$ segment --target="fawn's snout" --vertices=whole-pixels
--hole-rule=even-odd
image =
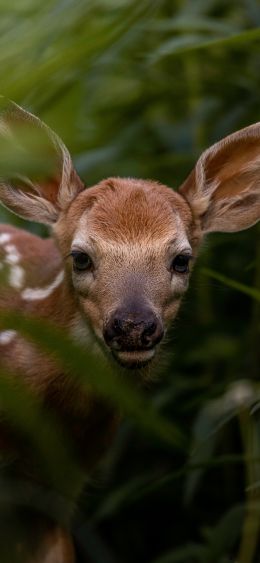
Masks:
[[[163,326],[161,321],[150,308],[146,308],[134,310],[124,308],[119,308],[111,314],[109,319],[104,325],[103,335],[107,344],[119,361],[128,365],[132,363],[137,364],[147,363],[153,356],[155,347],[162,339],[164,332]]]
[[[161,323],[152,311],[148,311],[137,313],[133,313],[122,310],[117,310],[111,317],[104,329],[104,338],[106,342],[112,349],[126,351],[149,349],[159,343],[163,335],[163,328]]]

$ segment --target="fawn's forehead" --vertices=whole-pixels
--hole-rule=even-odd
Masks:
[[[129,244],[158,245],[176,240],[176,246],[189,245],[188,237],[191,220],[190,214],[180,197],[168,188],[151,182],[132,180],[113,179],[100,184],[83,192],[75,202],[71,210],[74,214],[74,231],[72,235],[72,245],[81,246],[89,240],[95,241],[102,246],[112,246],[116,247]]]

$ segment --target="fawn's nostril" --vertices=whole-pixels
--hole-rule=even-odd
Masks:
[[[112,321],[112,325],[114,330],[115,335],[119,335],[122,334],[123,330],[123,325],[122,320],[118,319],[120,318],[116,318]]]
[[[150,323],[146,323],[140,336],[141,341],[142,345],[146,348],[152,347],[153,345],[153,336],[156,330],[157,326],[158,325],[154,322],[148,322]]]
[[[148,337],[152,335],[156,330],[157,326],[157,324],[153,321],[154,322],[147,323],[144,328],[143,333],[143,337],[148,336]]]
[[[159,343],[162,338],[163,334],[163,328],[160,322],[150,321],[152,322],[147,323],[142,333],[141,337],[141,341],[144,347],[146,348],[150,348],[154,346]]]

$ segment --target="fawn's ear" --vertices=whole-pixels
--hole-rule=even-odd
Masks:
[[[12,102],[2,100],[0,110],[0,202],[10,210],[24,218],[47,224],[55,223],[61,211],[67,207],[72,200],[84,187],[73,167],[69,152],[57,135],[36,117]]]
[[[180,188],[180,192],[189,203],[195,216],[200,219],[202,231],[205,233],[214,231],[233,232],[248,228],[260,220],[260,123],[256,123],[225,138],[211,147],[202,154],[191,174]]]

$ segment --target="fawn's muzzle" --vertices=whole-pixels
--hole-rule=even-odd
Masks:
[[[108,322],[105,324],[103,333],[105,341],[110,348],[115,351],[125,351],[129,352],[134,351],[144,351],[152,348],[159,343],[163,336],[164,330],[161,322],[150,309],[137,311],[129,311],[121,309],[117,309],[111,316]]]

